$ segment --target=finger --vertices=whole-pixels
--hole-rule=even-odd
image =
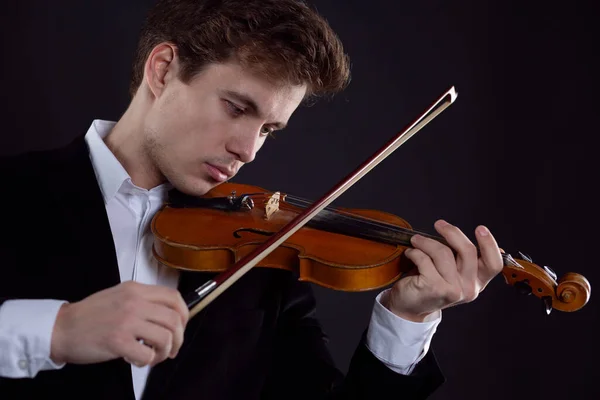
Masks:
[[[132,338],[131,342],[127,343],[120,351],[125,361],[138,367],[142,367],[148,365],[152,363],[155,357],[155,353],[154,349],[145,345],[137,340]]]
[[[442,278],[451,285],[460,285],[459,275],[456,266],[455,256],[454,255],[449,247],[435,240],[420,235],[416,235],[411,238],[411,242],[416,249],[420,250],[428,256],[432,261],[432,263]]]
[[[145,345],[149,345],[153,348],[155,355],[152,361],[151,365],[155,365],[165,360],[171,352],[173,337],[171,331],[151,322],[139,320],[134,328],[133,333],[138,339],[142,339]]]
[[[411,260],[415,265],[419,275],[426,279],[428,281],[434,283],[439,282],[444,284],[448,284],[440,274],[438,270],[435,266],[431,258],[425,253],[419,249],[414,248],[405,250],[405,254],[407,258]]]
[[[475,231],[481,255],[478,271],[478,278],[484,288],[490,280],[502,271],[504,265],[500,249],[498,247],[496,240],[488,229],[484,226],[478,226]]]
[[[185,327],[189,318],[189,311],[186,304],[181,295],[180,292],[175,289],[159,285],[142,285],[141,296],[146,300],[164,305],[176,311],[180,315],[182,323]]]
[[[419,271],[420,275],[417,276],[417,286],[421,288],[423,285],[418,281],[425,282],[430,292],[428,295],[432,293],[438,293],[439,300],[444,302],[443,306],[448,306],[457,302],[460,301],[461,293],[461,289],[459,285],[452,285],[445,280],[440,274],[439,270],[436,266],[431,258],[425,253],[418,249],[409,249],[404,252],[408,258],[413,261]]]
[[[465,234],[457,227],[442,220],[438,220],[435,224],[436,229],[446,240],[450,246],[456,253],[456,265],[462,281],[464,285],[474,286],[477,278],[477,271],[478,264],[477,249]]]
[[[166,307],[161,304],[152,303],[148,303],[148,307],[144,307],[143,316],[147,321],[154,323],[169,330],[172,334],[173,340],[171,350],[169,354],[171,358],[175,357],[179,351],[183,342],[184,336],[184,326],[181,321],[180,314],[170,308]]]

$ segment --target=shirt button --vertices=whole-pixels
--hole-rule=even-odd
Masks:
[[[27,369],[28,365],[28,361],[23,359],[21,360],[19,360],[18,364],[21,369],[23,370]]]

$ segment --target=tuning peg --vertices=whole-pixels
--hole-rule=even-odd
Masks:
[[[552,297],[550,296],[545,296],[542,298],[543,302],[545,311],[547,315],[551,315],[550,314],[552,310]]]
[[[544,266],[543,265],[544,270],[550,275],[552,276],[554,280],[557,280],[557,275],[550,267]]]
[[[550,267],[544,266],[543,265],[543,269],[555,280],[557,280],[557,275]],[[532,258],[526,254],[523,253],[519,251],[518,253],[519,253],[520,258],[527,261],[531,263],[533,263]]]
[[[518,252],[521,258],[531,263],[533,262],[531,257],[519,251],[520,252]]]

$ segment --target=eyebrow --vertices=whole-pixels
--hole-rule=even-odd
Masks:
[[[246,107],[249,108],[252,114],[261,118],[264,118],[262,111],[256,102],[252,98],[252,97],[246,94],[234,91],[229,90],[225,90],[224,94],[232,98]],[[274,126],[278,129],[284,129],[288,124],[281,122],[276,122],[269,124]]]

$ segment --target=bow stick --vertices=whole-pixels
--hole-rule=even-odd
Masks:
[[[190,318],[194,316],[263,259],[284,242],[312,218],[382,161],[454,102],[457,97],[457,91],[452,87],[437,99],[428,109],[357,168],[343,179],[320,199],[316,201],[262,244],[237,262],[227,270],[199,287],[184,298],[190,310]]]

